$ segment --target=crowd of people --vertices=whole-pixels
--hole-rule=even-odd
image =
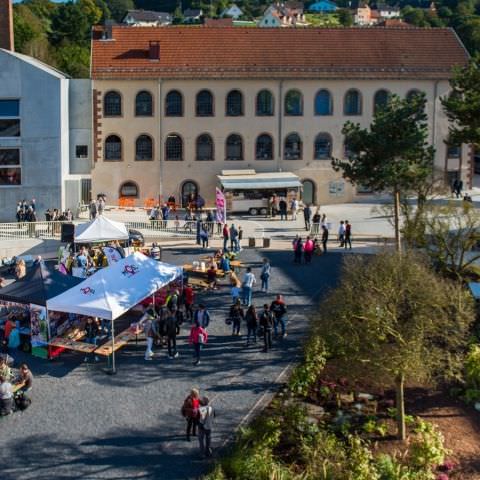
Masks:
[[[16,213],[16,219],[18,223],[30,223],[39,221],[37,214],[36,203],[35,198],[28,202],[24,199],[24,200],[17,202]],[[48,208],[45,212],[45,221],[73,221],[73,212],[69,209],[62,211],[57,208]]]

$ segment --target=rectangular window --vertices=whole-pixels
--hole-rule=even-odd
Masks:
[[[459,158],[460,156],[460,146],[456,145],[449,145],[447,151],[448,158]]]
[[[0,137],[20,137],[20,120],[16,119],[0,119]]]
[[[88,146],[84,145],[77,145],[76,148],[76,158],[87,158],[88,156]]]
[[[19,100],[0,100],[0,117],[19,117]]]
[[[21,176],[20,153],[19,149],[0,149],[0,186],[4,186],[21,185]]]

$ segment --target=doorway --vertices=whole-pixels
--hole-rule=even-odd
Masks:
[[[307,205],[314,205],[315,203],[315,186],[314,182],[308,179],[302,182],[303,187],[302,198],[304,204]]]
[[[196,201],[199,191],[197,183],[193,181],[190,180],[183,182],[181,190],[182,207],[185,208],[191,203]]]

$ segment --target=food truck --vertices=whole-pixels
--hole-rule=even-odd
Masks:
[[[302,184],[298,176],[289,172],[268,172],[256,173],[255,170],[224,170],[217,176],[219,183],[219,188],[224,192],[226,203],[226,209],[228,213],[248,213],[251,215],[267,215],[269,207],[269,199],[275,194],[277,198],[285,198],[288,205],[294,197],[300,200],[300,196]]]

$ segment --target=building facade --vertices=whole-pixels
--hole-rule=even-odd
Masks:
[[[254,169],[258,172],[292,172],[300,177],[304,185],[304,201],[321,204],[350,201],[364,193],[341,178],[331,167],[331,159],[344,157],[346,153],[341,130],[347,119],[366,127],[371,123],[376,105],[382,105],[391,93],[403,97],[420,92],[425,92],[431,143],[436,147],[435,168],[448,178],[458,175],[468,184],[471,165],[468,148],[447,147],[448,124],[441,107],[440,98],[448,93],[451,67],[466,63],[467,53],[451,30],[393,29],[249,29],[219,28],[199,29],[171,28],[158,31],[113,27],[114,41],[94,38],[92,64],[94,99],[94,133],[95,155],[92,177],[93,193],[106,193],[113,204],[125,196],[141,206],[147,199],[175,197],[180,200],[196,190],[212,205],[218,176],[222,170]],[[118,60],[124,51],[138,51],[142,44],[145,52],[141,58]],[[170,51],[181,40],[183,47],[173,58]],[[357,50],[371,52],[367,56],[346,55]],[[296,50],[297,56],[281,56],[288,48]],[[378,44],[389,45],[382,49],[375,48]]]

